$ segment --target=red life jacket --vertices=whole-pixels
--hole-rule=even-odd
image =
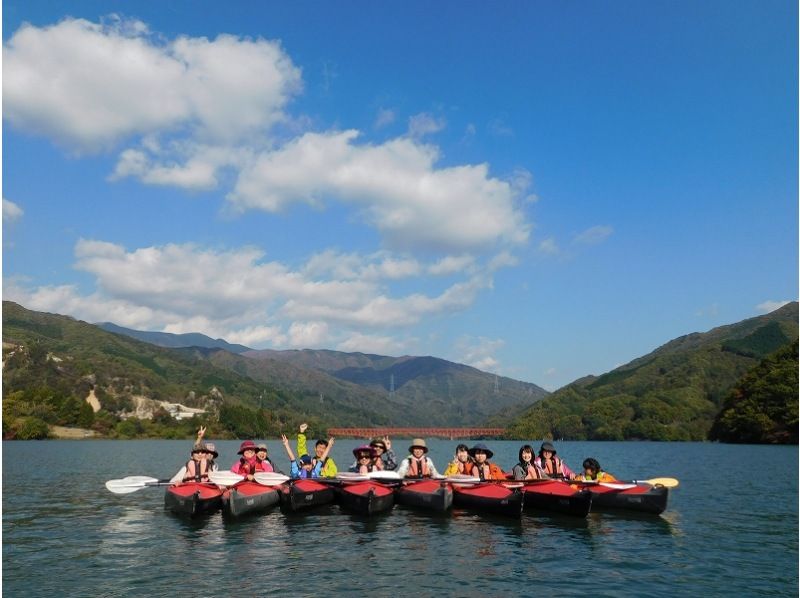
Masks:
[[[427,458],[423,456],[421,459],[417,459],[409,455],[408,460],[409,466],[406,475],[407,478],[418,478],[429,477],[432,475],[428,466],[428,462]]]
[[[190,459],[186,465],[186,473],[183,479],[184,482],[189,481],[204,482],[209,480],[208,475],[208,462],[205,460],[198,460]],[[190,465],[193,465],[194,475],[190,474]]]

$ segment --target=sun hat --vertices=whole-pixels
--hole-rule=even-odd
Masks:
[[[237,454],[243,454],[245,450],[251,450],[255,451],[257,448],[256,444],[251,440],[246,440],[241,443],[240,448]]]
[[[375,457],[376,455],[375,449],[372,446],[364,444],[366,445],[361,445],[352,451],[355,457],[358,458],[359,454],[365,452],[369,453],[370,457]]]
[[[380,447],[384,452],[388,451],[385,443],[382,439],[378,438],[374,438],[369,444],[370,446],[375,447]]]
[[[556,454],[556,450],[552,444],[552,443],[546,441],[544,442],[543,442],[540,448],[540,453],[544,451],[551,451],[554,455]]]
[[[219,455],[215,448],[215,444],[213,443],[205,443],[205,452],[207,452],[213,455],[216,459]]]
[[[256,452],[263,451],[268,452],[268,448],[267,447],[265,444],[259,444],[257,447]]]
[[[415,438],[417,439],[413,439],[411,446],[409,448],[409,452],[413,452],[413,448],[422,448],[424,453],[428,453],[428,448],[426,445],[425,440],[420,438]]]
[[[470,456],[474,457],[476,452],[480,450],[486,453],[487,458],[491,459],[493,456],[493,452],[483,443],[476,443],[468,452]]]

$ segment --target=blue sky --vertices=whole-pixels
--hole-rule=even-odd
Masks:
[[[71,2],[3,1],[3,296],[32,309],[147,330],[199,332],[257,348],[324,348],[394,355],[434,355],[553,389],[582,376],[606,372],[677,337],[768,312],[798,296],[797,3],[750,1],[435,3]]]

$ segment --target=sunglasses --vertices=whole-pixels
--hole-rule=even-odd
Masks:
[[[358,459],[370,459],[371,457],[371,455],[367,454],[360,454],[359,456],[358,454]]]

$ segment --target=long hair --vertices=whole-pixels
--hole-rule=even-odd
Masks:
[[[532,446],[527,444],[522,446],[519,450],[519,463],[522,464],[523,462],[522,453],[525,451],[529,451],[531,454],[531,461],[532,463],[535,455],[535,454],[534,450]]]

